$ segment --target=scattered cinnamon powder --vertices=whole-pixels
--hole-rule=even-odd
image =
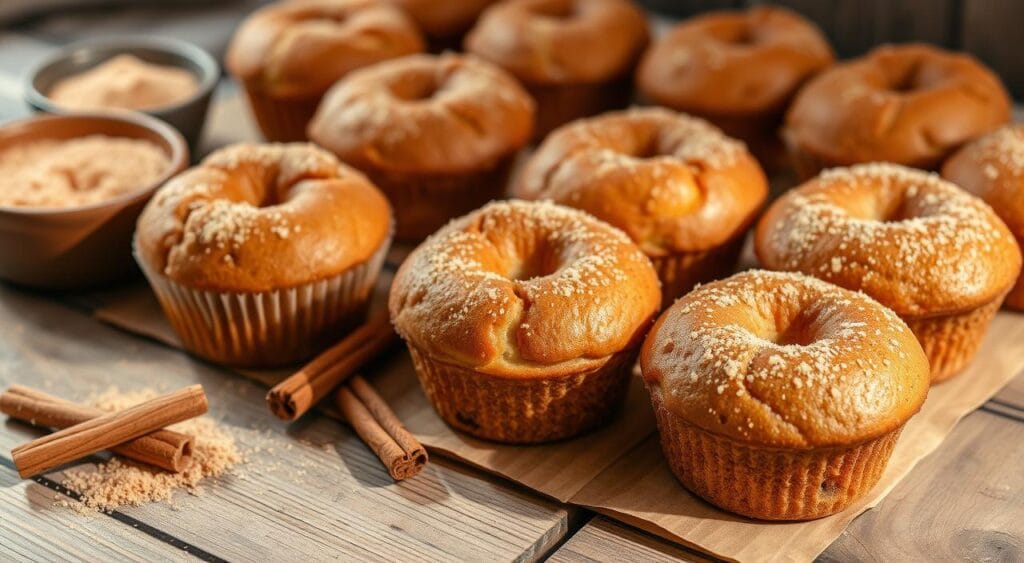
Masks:
[[[151,64],[127,54],[117,56],[93,68],[59,81],[47,95],[55,103],[66,108],[79,110],[111,108],[141,110],[170,106],[181,102],[193,95],[198,89],[198,82],[193,73],[179,67]]]
[[[169,158],[155,143],[139,139],[120,138],[101,135],[91,135],[67,140],[41,140],[17,145],[0,152],[0,207],[68,208],[94,204],[141,189],[155,182],[169,167]]]
[[[194,436],[194,447],[190,467],[177,474],[117,457],[94,466],[72,469],[65,472],[64,486],[80,494],[81,500],[61,499],[55,503],[83,514],[99,511],[111,511],[123,506],[137,506],[153,502],[170,501],[177,491],[182,490],[194,495],[202,494],[202,483],[205,479],[225,475],[235,466],[244,461],[233,436],[210,417],[200,417],[170,427],[174,430]],[[150,390],[125,393],[110,389],[90,400],[91,405],[106,411],[119,411],[157,396],[157,392]]]

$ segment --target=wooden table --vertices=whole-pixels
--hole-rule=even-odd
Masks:
[[[111,387],[172,389],[201,382],[209,394],[212,415],[231,428],[250,457],[238,474],[206,488],[201,496],[178,495],[174,506],[155,504],[85,517],[51,505],[72,492],[61,490],[59,470],[30,481],[20,480],[10,464],[9,448],[39,435],[37,430],[15,421],[0,422],[0,560],[322,560],[326,559],[393,560],[707,560],[705,555],[680,547],[588,511],[559,504],[457,462],[435,456],[425,473],[402,484],[393,483],[375,457],[345,425],[314,414],[288,426],[268,415],[263,401],[264,389],[229,372],[156,343],[99,323],[90,313],[103,295],[60,295],[34,292],[0,284],[0,387],[19,382],[78,398]],[[879,507],[864,514],[821,556],[821,560],[944,560],[1015,561],[1024,559],[1024,379],[1021,375],[981,409],[966,417],[936,453],[924,461]],[[72,35],[61,35],[61,20],[34,24],[36,32],[0,32],[0,118],[22,113],[19,79],[27,61]],[[153,26],[166,34],[201,34],[205,46],[217,52],[232,25],[195,26],[191,16],[162,17]],[[121,26],[141,33],[155,17],[120,15]],[[216,21],[235,21],[218,8]],[[207,147],[224,141],[213,136]],[[232,95],[228,85],[220,98]]]

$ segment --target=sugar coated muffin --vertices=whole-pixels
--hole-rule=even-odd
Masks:
[[[183,345],[192,353],[220,363],[248,366],[285,365],[299,360],[341,337],[345,330],[361,322],[389,245],[393,227],[390,208],[384,196],[360,173],[344,165],[327,152],[307,144],[238,144],[216,151],[160,188],[139,217],[134,243],[137,260]]]
[[[648,259],[622,232],[580,211],[547,202],[512,201],[496,202],[452,222],[421,244],[405,261],[394,279],[389,301],[392,320],[399,335],[407,342],[421,385],[440,416],[452,427],[478,437],[509,443],[536,443],[571,437],[609,420],[622,402],[640,343],[659,305],[658,278]]]
[[[673,472],[686,488],[724,510],[766,520],[801,520],[823,517],[840,511],[871,490],[880,478],[905,423],[921,408],[929,388],[929,362],[910,329],[894,313],[869,297],[801,274],[749,271],[697,288],[663,313],[642,346],[641,368],[657,418],[663,452]]]

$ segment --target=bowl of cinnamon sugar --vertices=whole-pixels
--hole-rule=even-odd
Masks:
[[[190,43],[170,38],[146,37],[127,37],[75,43],[61,49],[38,63],[30,73],[25,92],[25,101],[36,111],[59,114],[111,112],[140,112],[164,120],[180,131],[193,148],[197,146],[213,91],[220,77],[220,67],[206,51]]]
[[[0,125],[0,278],[21,284],[46,289],[83,289],[123,279],[135,271],[131,254],[131,238],[137,217],[157,187],[189,165],[189,149],[181,133],[162,121],[139,113],[116,114],[41,115]]]

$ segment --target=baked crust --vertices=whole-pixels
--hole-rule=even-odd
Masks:
[[[452,222],[426,240],[405,261],[394,279],[389,301],[392,320],[400,335],[435,360],[493,375],[512,377],[545,377],[597,368],[642,338],[661,302],[657,276],[649,261],[622,232],[582,212],[548,202],[512,201],[495,202]]]
[[[1021,253],[1009,230],[986,203],[933,174],[896,165],[875,163],[829,170],[776,200],[757,225],[754,248],[761,264],[770,269],[804,272],[846,288],[864,291],[905,318],[929,316],[967,311],[1001,298],[1014,282],[1021,268]]]
[[[1008,94],[997,76],[971,56],[920,44],[879,47],[861,58],[837,65],[814,78],[797,95],[787,114],[783,135],[789,144],[833,166],[876,161],[892,162],[927,169],[936,168],[946,156],[962,144],[1009,121],[1011,104]]]
[[[878,438],[901,427],[923,405],[929,386],[929,363],[910,328],[891,311],[865,295],[795,273],[748,271],[698,288],[675,303],[658,320],[641,349],[641,367],[647,386],[655,388],[664,408],[681,419],[712,434],[760,446],[800,449],[853,445]]]
[[[773,114],[782,112],[798,88],[808,79],[831,64],[834,56],[828,42],[816,26],[795,12],[780,7],[758,6],[744,11],[727,11],[713,12],[688,19],[674,27],[645,53],[637,72],[637,85],[643,96],[658,104],[712,118]]]
[[[1024,125],[1009,125],[965,145],[943,164],[941,175],[987,202],[1006,224],[1015,237],[1019,246],[1024,244]],[[1007,306],[1024,310],[1024,279],[1018,276],[1018,281],[1006,299]]]
[[[648,42],[647,18],[630,0],[506,0],[486,9],[465,40],[465,50],[507,69],[520,80],[541,84],[595,83],[608,81],[630,72]]]
[[[666,110],[650,108],[611,113],[569,124],[550,134],[519,174],[512,193],[522,199],[546,199],[584,210],[623,230],[650,256],[663,256],[670,253],[703,251],[724,244],[749,227],[767,196],[767,182],[764,172],[742,144],[728,137],[708,122]]]
[[[514,153],[527,142],[532,131],[534,108],[533,100],[512,77],[498,67],[473,57],[446,54],[441,56],[417,55],[387,61],[352,73],[329,90],[309,127],[310,138],[356,168],[388,172],[431,174],[465,173],[491,169],[502,159]]]
[[[483,11],[497,0],[456,0],[452,1],[424,0],[387,0],[408,14],[420,29],[429,36],[439,38],[447,38],[456,36],[468,30]]]
[[[234,76],[274,96],[302,98],[322,93],[341,77],[355,69],[385,60],[424,51],[424,42],[414,24],[401,10],[378,0],[295,0],[274,3],[256,11],[245,20],[233,37],[226,55],[226,65]]]
[[[310,144],[237,144],[215,151],[196,166],[171,179],[156,193],[139,218],[135,241],[137,254],[152,270],[192,289],[246,292],[257,292],[281,289],[331,277],[368,260],[391,235],[391,208],[383,195],[358,172],[338,162],[334,156]]]

